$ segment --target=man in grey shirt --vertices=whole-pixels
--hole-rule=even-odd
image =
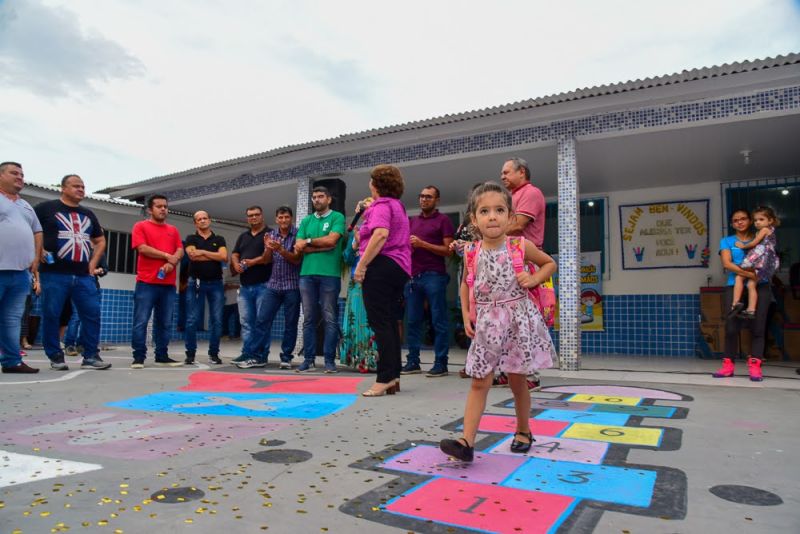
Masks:
[[[20,354],[20,330],[25,301],[31,287],[31,275],[38,291],[38,260],[42,244],[42,228],[33,208],[18,195],[24,186],[24,174],[20,164],[13,162],[2,162],[0,166],[0,222],[2,226],[0,233],[0,362],[3,373],[37,373],[40,369],[33,368],[22,362]]]

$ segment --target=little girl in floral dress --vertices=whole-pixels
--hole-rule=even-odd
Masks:
[[[538,369],[552,367],[556,353],[545,322],[541,314],[528,296],[528,290],[549,279],[556,272],[556,265],[552,258],[528,241],[523,241],[524,259],[537,265],[536,272],[515,272],[506,234],[506,230],[512,210],[511,196],[506,189],[494,182],[487,182],[473,190],[469,206],[471,218],[483,239],[475,244],[478,249],[471,300],[466,268],[462,278],[460,293],[463,319],[467,335],[473,339],[467,358],[466,372],[473,378],[465,407],[462,438],[440,441],[440,449],[448,455],[467,462],[473,461],[476,435],[496,369],[506,373],[514,396],[517,428],[511,446],[511,452],[524,453],[530,449],[533,439],[529,424],[531,400],[526,381],[527,376]]]

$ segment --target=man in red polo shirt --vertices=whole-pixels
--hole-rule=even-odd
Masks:
[[[152,312],[153,316],[153,336],[155,344],[155,365],[160,366],[180,366],[184,364],[170,358],[167,353],[171,329],[176,286],[176,268],[184,252],[180,235],[176,227],[166,223],[168,211],[168,202],[166,197],[157,194],[149,198],[147,204],[149,219],[135,223],[132,233],[132,247],[138,251],[136,284],[134,294],[132,337],[133,360],[132,369],[143,369],[146,356],[146,328]]]
[[[545,223],[545,199],[540,189],[531,184],[531,173],[527,163],[523,158],[514,157],[504,162],[501,172],[501,179],[504,185],[512,193],[512,207],[514,214],[510,220],[507,229],[507,235],[521,235],[532,242],[539,248],[543,246]],[[540,389],[540,380],[537,372],[528,383],[529,389],[536,390]],[[494,385],[504,386],[508,384],[508,378],[501,372],[494,380]]]
[[[531,173],[526,161],[515,156],[504,163],[501,173],[501,179],[506,188],[512,193],[512,204],[514,215],[510,221],[507,230],[508,235],[520,235],[534,243],[537,247],[541,248],[543,244],[545,223],[545,199],[540,189],[530,183]]]

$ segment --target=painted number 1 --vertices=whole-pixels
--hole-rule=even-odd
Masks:
[[[474,510],[484,502],[488,499],[485,497],[475,497],[475,502],[467,508],[460,510],[459,511],[463,513],[472,514]]]

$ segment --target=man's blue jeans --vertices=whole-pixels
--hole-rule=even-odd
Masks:
[[[412,278],[405,287],[405,298],[408,321],[408,326],[406,334],[408,349],[407,361],[411,364],[419,364],[419,355],[423,337],[424,319],[424,303],[427,298],[431,314],[431,320],[435,335],[434,340],[435,366],[446,367],[448,362],[449,342],[449,321],[446,297],[446,292],[449,279],[449,275],[435,272],[424,272]]]
[[[282,338],[280,360],[286,362],[291,361],[296,342],[301,299],[299,290],[295,289],[289,290],[278,290],[267,287],[265,292],[264,315],[264,322],[266,334],[265,349],[268,355],[271,342],[271,331],[273,323],[281,305],[283,305],[285,326]]]
[[[238,301],[243,343],[242,350],[242,356],[247,356],[257,359],[263,359],[266,341],[264,304],[265,300],[266,282],[252,285],[242,285],[239,289]]]
[[[42,272],[40,276],[42,295],[42,336],[45,353],[51,361],[60,362],[64,359],[59,336],[59,319],[65,303],[71,299],[74,304],[81,323],[80,333],[77,341],[83,348],[83,360],[91,361],[97,358],[99,354],[98,347],[100,331],[100,307],[99,292],[95,277],[88,275],[78,275]]]
[[[326,363],[333,363],[339,336],[338,307],[338,299],[342,281],[339,277],[316,275],[300,275],[299,285],[304,314],[303,335],[304,359],[308,361],[314,361],[316,353],[316,328],[320,307],[325,325],[325,334],[323,348],[323,352]]]
[[[20,332],[22,316],[24,311],[26,298],[31,290],[31,279],[29,271],[1,270],[0,275],[0,363],[3,368],[16,366],[22,362],[20,355]]]
[[[78,345],[77,341],[80,329],[80,321],[75,304],[72,302],[72,314],[69,322],[66,328],[63,341],[65,347],[74,346]]]
[[[143,362],[146,358],[147,350],[146,343],[147,325],[152,312],[153,318],[153,337],[155,345],[155,360],[162,360],[168,357],[168,346],[172,329],[173,313],[175,297],[175,285],[169,285],[153,284],[137,281],[134,293],[134,303],[132,335],[132,346],[134,360]]]
[[[224,290],[222,280],[204,281],[189,277],[186,292],[186,307],[187,319],[185,327],[185,346],[187,353],[194,354],[197,348],[196,337],[198,325],[202,324],[204,307],[200,304],[207,298],[209,311],[209,333],[210,331],[208,355],[218,356],[222,325],[222,314],[224,303]]]

